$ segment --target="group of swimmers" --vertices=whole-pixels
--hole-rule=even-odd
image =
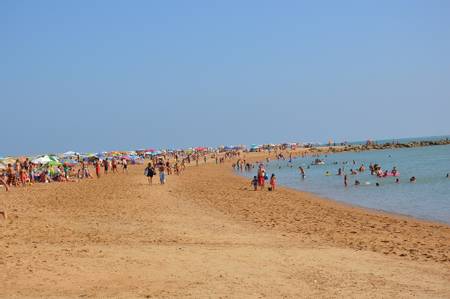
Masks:
[[[395,165],[391,170],[383,170],[379,164],[374,163],[370,163],[369,167],[370,174],[379,177],[377,178],[395,177],[395,183],[400,184],[400,173]],[[346,187],[349,185],[348,180],[348,176],[345,172],[345,165],[352,163],[356,166],[356,161],[354,160],[350,162],[346,161],[342,162],[343,166],[338,168],[337,175],[343,176],[344,186]],[[258,186],[263,186],[264,181],[262,178],[261,172],[266,172],[265,171],[261,163],[258,169],[258,175],[251,181],[256,191]],[[242,170],[242,168],[249,170],[253,168],[253,164],[246,164],[244,159],[243,161],[239,161],[235,164],[232,165],[235,170]],[[366,166],[363,164],[359,165],[361,166],[350,169],[350,175],[355,175],[366,171]],[[324,160],[320,159],[320,155],[315,155],[316,158],[311,165],[319,165],[324,163]],[[302,165],[297,168],[303,180],[306,176],[305,168]],[[408,179],[410,183],[415,183],[417,180],[416,176],[412,176]],[[283,154],[279,154],[275,157],[279,160],[281,159],[286,160]],[[354,182],[354,186],[362,185],[360,181],[357,178]],[[292,157],[290,154],[288,166],[292,168],[292,163],[291,165]],[[325,171],[325,176],[330,176],[333,174],[329,171]],[[450,178],[450,173],[446,173],[446,178]],[[380,182],[376,182],[375,185],[380,187]],[[265,174],[265,180],[269,179]],[[333,164],[340,164],[337,162],[333,162]],[[310,168],[308,164],[307,168]],[[368,181],[366,184],[370,184]],[[281,166],[279,166],[280,170]]]

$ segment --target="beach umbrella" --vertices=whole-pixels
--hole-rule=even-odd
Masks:
[[[32,160],[31,162],[35,164],[47,164],[51,162],[54,163],[59,163],[58,159],[56,157],[52,156],[45,155]]]
[[[46,164],[52,161],[49,156],[43,156],[32,160],[31,162],[35,164]]]
[[[62,165],[60,162],[56,161],[50,161],[50,162],[46,164],[49,166],[58,166]]]
[[[17,160],[11,157],[6,157],[8,158],[4,158],[2,162],[2,163],[6,165],[9,164],[14,164],[16,161]]]
[[[74,160],[70,159],[64,159],[60,161],[62,164],[70,166],[74,166],[78,164],[78,162]]]
[[[162,152],[158,150],[157,151],[151,152],[150,155],[154,156],[162,154]]]
[[[63,157],[72,157],[77,156],[80,154],[74,151],[68,151],[60,155]]]
[[[95,157],[99,159],[104,160],[105,159],[105,155],[102,153],[97,153],[93,155]]]

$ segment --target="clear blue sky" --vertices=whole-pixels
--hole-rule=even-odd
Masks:
[[[2,127],[0,156],[25,153],[60,152],[68,150],[93,151],[150,147],[185,147],[189,146],[294,141],[362,140],[369,138],[385,138],[450,134],[450,1],[131,1],[36,1],[2,0],[0,5],[0,92]]]

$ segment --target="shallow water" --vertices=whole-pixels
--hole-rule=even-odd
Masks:
[[[314,157],[294,158],[290,164],[288,160],[275,160],[267,163],[266,168],[269,175],[275,173],[279,184],[293,188],[314,193],[324,197],[364,207],[413,216],[419,218],[450,223],[450,179],[445,177],[450,171],[450,145],[415,148],[371,151],[357,153],[353,152],[324,155],[320,157],[325,161],[325,165],[311,165]],[[380,164],[383,169],[391,170],[394,165],[400,173],[400,184],[395,183],[395,177],[381,178],[370,175],[368,167],[371,162]],[[343,176],[336,175],[339,168],[344,166],[348,177],[348,188],[344,187]],[[357,169],[363,163],[366,167],[366,172],[350,175],[350,168]],[[298,166],[303,166],[306,172],[306,178],[302,179],[298,170]],[[415,176],[417,179],[416,183],[409,183],[410,176]],[[243,174],[250,177],[256,174],[256,168],[250,173]],[[362,184],[358,186],[353,185],[355,180],[359,180]],[[326,177],[325,172],[329,171],[332,175]],[[377,181],[381,186],[375,186]]]

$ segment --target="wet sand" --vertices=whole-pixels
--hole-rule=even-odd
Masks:
[[[250,182],[233,174],[230,164],[221,165],[209,164],[189,167],[181,177],[169,176],[167,184],[149,186],[143,174],[143,166],[130,167],[129,175],[112,175],[79,183],[37,184],[29,188],[17,188],[8,193],[0,190],[0,207],[8,211],[8,220],[0,220],[0,298],[38,297],[97,297],[162,298],[185,297],[199,298],[290,297],[393,297],[450,298],[450,227],[443,225],[351,207],[319,198],[313,195],[283,188],[273,192],[251,192]]]

